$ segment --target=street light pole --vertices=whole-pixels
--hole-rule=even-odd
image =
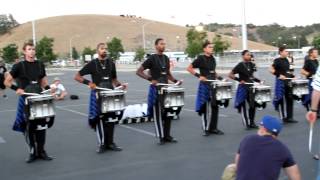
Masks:
[[[155,23],[152,21],[150,22],[148,22],[142,25],[142,34],[143,48],[145,52],[146,47],[145,32],[145,27],[150,24]]]
[[[242,10],[242,48],[243,50],[247,49],[247,31],[246,16],[246,10],[245,6],[246,4],[245,0],[242,0],[242,7],[243,5]]]
[[[78,37],[78,35],[74,35],[76,36],[72,36],[69,40],[69,44],[70,56],[70,61],[72,61],[73,57],[72,44],[72,40],[76,37]]]
[[[32,20],[32,31],[33,41],[33,45],[36,46],[36,39],[35,26],[35,20]]]

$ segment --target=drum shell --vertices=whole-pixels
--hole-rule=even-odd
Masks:
[[[28,110],[29,118],[27,119],[31,120],[40,119],[50,117],[54,117],[55,115],[55,107],[53,101],[54,100],[53,96],[49,95],[40,95],[36,96],[32,96],[26,97],[26,102],[29,112]]]
[[[125,98],[125,92],[123,91],[118,90],[115,90],[111,91],[100,91],[98,94],[100,105],[101,113],[105,114],[110,112],[123,111],[125,108],[126,103]]]
[[[184,90],[183,88],[179,88],[169,87],[167,88],[163,88],[161,89],[163,94],[163,104],[164,108],[182,107],[184,106]]]
[[[305,95],[309,94],[308,81],[309,80],[292,80],[291,85],[292,89],[292,93],[293,95],[298,97],[300,98],[304,95]]]
[[[216,96],[216,100],[219,101],[232,99],[232,83],[230,82],[221,82],[217,83],[213,83],[213,89],[214,87],[216,91],[215,91]]]
[[[271,87],[269,86],[253,86],[252,88],[251,86],[253,93],[254,97],[254,101],[258,104],[260,104],[260,105],[267,102],[270,102],[272,98],[271,97]]]

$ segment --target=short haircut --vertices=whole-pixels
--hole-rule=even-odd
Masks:
[[[278,50],[279,52],[280,53],[286,50],[288,48],[285,46],[280,46]]]
[[[98,43],[96,48],[97,52],[101,46],[105,46],[107,44],[103,43]]]
[[[244,54],[251,52],[248,50],[243,50],[241,53],[242,56],[246,55]]]
[[[207,40],[202,44],[202,48],[206,48],[207,46],[213,44],[208,40]]]
[[[155,41],[155,45],[158,45],[160,42],[161,41],[165,40],[162,38],[157,38]]]
[[[22,49],[25,50],[26,50],[27,46],[29,46],[34,47],[34,46],[33,42],[25,42],[23,45]]]
[[[310,48],[308,51],[308,55],[310,56],[315,50],[319,50],[316,48]]]

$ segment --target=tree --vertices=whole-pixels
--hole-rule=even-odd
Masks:
[[[124,53],[124,50],[121,40],[115,37],[109,42],[107,42],[107,44],[109,55],[113,60],[118,60],[120,56],[120,53]]]
[[[315,37],[312,42],[312,45],[319,50],[320,50],[320,35],[316,37]]]
[[[3,34],[8,32],[13,28],[19,25],[19,23],[15,20],[11,14],[8,15],[4,14],[0,14],[0,34]]]
[[[226,50],[231,46],[230,42],[222,40],[222,37],[220,35],[216,35],[212,41],[212,42],[214,45],[214,50],[215,54],[223,54],[225,50]]]
[[[207,37],[207,33],[203,31],[204,32],[199,32],[192,28],[193,29],[188,30],[187,35],[186,33],[187,41],[187,46],[186,50],[185,50],[189,57],[193,58],[200,54],[203,50],[202,49],[202,45]]]
[[[76,60],[79,59],[79,54],[75,47],[72,47],[72,59]]]
[[[54,39],[46,36],[44,36],[41,40],[37,42],[36,49],[36,55],[37,59],[38,59],[44,62],[51,62],[51,61],[56,59],[57,57],[57,56],[53,51],[53,45]]]
[[[6,46],[2,49],[1,53],[2,51],[1,55],[2,54],[1,56],[4,60],[5,62],[10,63],[14,62],[18,57],[19,59],[18,46],[15,44],[10,44]]]
[[[82,52],[82,56],[85,61],[85,55],[90,55],[92,57],[96,52],[96,50],[94,49],[89,48],[91,47],[85,47]]]
[[[137,61],[141,62],[144,58],[145,54],[146,54],[143,48],[141,47],[139,47],[136,51],[134,59],[134,61]]]

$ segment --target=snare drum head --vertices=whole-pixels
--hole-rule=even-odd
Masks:
[[[169,92],[184,92],[184,88],[178,87],[164,87],[163,90]]]
[[[37,101],[52,100],[55,98],[51,95],[37,95],[35,96],[29,96],[26,98],[27,100],[32,102]]]
[[[307,84],[308,82],[308,80],[302,79],[296,79],[292,80],[292,83],[295,84]]]
[[[214,83],[218,86],[232,86],[232,82],[228,82],[221,81]]]
[[[123,95],[126,93],[122,90],[112,90],[108,91],[100,91],[99,94],[103,96],[112,96]]]
[[[257,90],[265,90],[270,89],[271,91],[271,86],[263,85],[256,85],[251,87]]]

